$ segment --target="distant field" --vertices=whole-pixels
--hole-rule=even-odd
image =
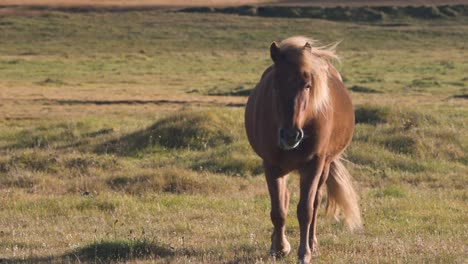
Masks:
[[[305,35],[318,39],[324,44],[339,41],[338,52],[342,59],[339,69],[354,99],[357,121],[353,142],[347,152],[347,164],[358,184],[364,223],[363,233],[350,234],[341,224],[328,220],[321,213],[318,228],[321,254],[313,259],[316,263],[465,263],[468,256],[468,215],[466,211],[468,178],[468,50],[468,18],[459,17],[430,20],[405,19],[381,21],[377,23],[338,22],[316,19],[270,18],[217,14],[176,13],[165,10],[81,13],[10,9],[0,15],[0,263],[80,262],[181,263],[296,263],[295,252],[285,260],[276,261],[267,255],[271,228],[269,217],[270,203],[259,160],[248,146],[243,129],[243,107],[250,89],[255,85],[264,69],[271,64],[268,51],[270,43],[292,35]],[[292,206],[287,222],[287,234],[295,251],[298,244],[299,232],[295,209],[298,199],[298,176],[292,175],[289,186],[292,193]]]
[[[262,3],[271,2],[266,0],[223,0],[219,1],[207,0],[194,0],[190,1],[182,0],[175,0],[171,1],[165,0],[97,0],[99,1],[93,0],[5,0],[0,3],[6,5],[95,5],[99,6],[104,5],[117,5],[122,6],[145,5],[170,6],[190,6],[213,5],[217,6],[230,5],[255,4]]]
[[[310,0],[306,1],[302,0],[192,0],[190,1],[184,0],[104,0],[3,0],[0,4],[3,5],[117,5],[121,6],[144,5],[169,6],[232,6],[250,4],[292,5],[313,6],[330,6],[345,5],[349,6],[384,5],[429,5],[452,4],[468,3],[466,0],[405,0],[407,1],[399,0],[332,0],[328,1]]]

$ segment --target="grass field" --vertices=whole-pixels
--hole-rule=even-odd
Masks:
[[[347,152],[348,166],[358,184],[364,224],[364,232],[351,234],[341,224],[326,220],[322,214],[318,225],[320,254],[312,260],[319,263],[466,263],[468,248],[468,214],[467,201],[468,171],[468,102],[468,20],[464,17],[434,20],[404,20],[369,23],[336,22],[314,19],[263,18],[216,14],[190,14],[165,11],[68,13],[52,11],[24,10],[10,11],[0,15],[0,263],[69,262],[196,263],[296,263],[295,252],[285,260],[274,260],[267,255],[271,226],[269,218],[269,200],[260,162],[248,146],[243,129],[243,107],[248,93],[270,62],[268,50],[271,41],[299,34],[319,39],[323,44],[342,40],[337,50],[343,59],[339,66],[356,106],[357,123],[353,142]],[[287,233],[293,248],[297,248],[299,235],[295,206],[291,206]],[[289,185],[294,205],[298,200],[298,176],[292,175]]]

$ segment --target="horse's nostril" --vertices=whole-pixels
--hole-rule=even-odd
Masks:
[[[293,142],[298,142],[302,140],[304,135],[302,129],[280,129],[279,134],[280,138],[286,141]]]
[[[298,129],[296,132],[296,135],[295,140],[298,141],[302,140],[304,134],[302,129]]]

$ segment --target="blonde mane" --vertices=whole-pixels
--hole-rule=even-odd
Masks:
[[[279,47],[282,54],[291,55],[287,56],[297,60],[295,63],[310,70],[313,76],[314,85],[313,94],[313,101],[315,113],[322,113],[327,109],[330,104],[330,97],[328,83],[328,79],[330,75],[335,74],[340,80],[341,77],[332,64],[332,61],[339,61],[339,58],[335,52],[335,49],[338,43],[325,46],[317,46],[315,40],[300,36],[295,36],[285,39],[280,43]],[[307,42],[310,46],[310,49],[305,49]]]

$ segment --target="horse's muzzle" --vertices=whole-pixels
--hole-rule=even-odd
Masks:
[[[296,148],[300,143],[304,137],[304,133],[302,129],[298,128],[290,128],[286,129],[282,127],[279,131],[279,147],[283,149],[288,150]]]

